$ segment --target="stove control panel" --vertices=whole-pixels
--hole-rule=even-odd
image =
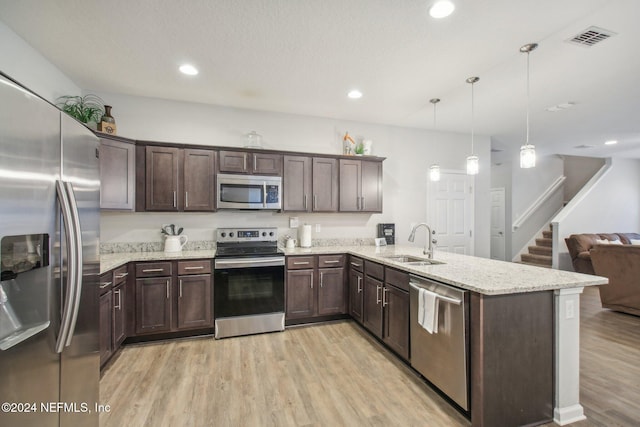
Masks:
[[[216,231],[216,239],[218,243],[230,242],[228,243],[237,242],[277,242],[278,235],[277,228],[273,227],[274,228],[218,228]]]

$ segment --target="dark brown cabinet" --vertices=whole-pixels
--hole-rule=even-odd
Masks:
[[[100,366],[103,366],[119,349],[121,344],[126,337],[126,303],[127,267],[126,265],[101,275],[99,280],[100,294],[99,307],[100,329],[99,333],[100,349]]]
[[[283,176],[284,196],[283,210],[288,211],[321,212],[334,212],[338,210],[338,159],[330,158],[295,156],[284,156],[284,172]]]
[[[113,295],[110,289],[109,291],[99,296],[99,308],[100,330],[99,338],[100,350],[100,366],[104,365],[111,356],[113,352],[112,337],[112,315]]]
[[[324,316],[343,315],[347,313],[346,303],[347,299],[344,274],[344,263],[345,255],[298,256],[287,257],[286,292],[286,320],[316,318]]]
[[[214,185],[216,152],[212,150],[198,149],[183,149],[174,147],[158,146],[138,147],[144,150],[144,161],[139,160],[137,168],[141,169],[138,173],[137,192],[144,192],[144,199],[139,195],[137,199],[140,205],[137,210],[142,211],[215,211],[215,189]]]
[[[209,328],[213,326],[213,316],[212,312],[213,302],[212,294],[211,260],[196,260],[192,261],[154,262],[136,263],[136,287],[135,291],[136,311],[136,321],[135,330],[138,335],[162,332],[174,332],[188,329]]]
[[[350,256],[349,265],[349,313],[354,319],[360,323],[362,323],[363,303],[363,296],[364,276],[363,272],[364,266],[364,261],[360,258],[354,256]]]
[[[99,149],[100,179],[100,205],[101,209],[117,210],[134,210],[135,206],[135,146],[133,141],[129,142],[123,140],[101,137]]]
[[[211,327],[213,323],[212,310],[212,286],[210,261],[180,261],[178,265],[178,286],[177,309],[177,329],[187,329],[203,327]]]
[[[383,192],[382,185],[382,162],[377,161],[340,159],[340,185],[339,210],[342,212],[382,212],[382,196]]]
[[[409,360],[409,328],[410,324],[409,317],[410,310],[409,289],[409,277],[408,273],[386,267],[370,261],[364,261],[364,281],[362,315],[362,324],[371,332],[405,360]]]
[[[279,154],[256,152],[232,151],[222,150],[219,154],[219,170],[223,173],[236,173],[266,175],[272,175],[281,176],[283,167],[283,156]]]

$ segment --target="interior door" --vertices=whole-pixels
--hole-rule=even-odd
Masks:
[[[474,255],[474,179],[463,172],[442,172],[440,181],[428,183],[427,212],[428,223],[432,226],[438,241],[436,245],[437,250],[461,254]]]
[[[491,243],[491,259],[505,260],[505,188],[493,188],[491,191]]]

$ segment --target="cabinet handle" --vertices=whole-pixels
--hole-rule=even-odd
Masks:
[[[146,273],[157,272],[161,272],[165,270],[162,268],[156,268],[154,269],[143,269],[142,272]]]
[[[327,260],[323,262],[326,264],[333,264],[338,263],[341,261],[337,260]]]
[[[183,282],[181,278],[179,281],[179,297],[182,298],[183,292]]]
[[[376,288],[376,304],[377,304],[381,303],[380,294],[380,292],[381,286],[377,285]]]
[[[173,207],[176,208],[177,206],[177,192],[175,191],[173,191]]]
[[[358,276],[357,279],[357,293],[361,293],[362,291],[361,283],[362,281],[362,277]]]
[[[125,277],[129,276],[128,275],[128,273],[123,273],[115,276],[117,277],[115,278],[119,279]]]
[[[317,194],[314,194],[313,197],[313,210],[316,210],[317,208]]]
[[[303,205],[303,209],[306,210],[307,210],[307,194],[304,195]]]
[[[307,265],[310,263],[307,261],[303,262],[297,261],[299,262],[293,262],[294,265]]]
[[[185,208],[188,207],[188,192],[185,192]]]
[[[385,307],[387,305],[388,305],[387,297],[386,297],[388,290],[388,288],[384,287],[383,290],[382,306]]]
[[[311,273],[311,277],[310,288],[313,289],[314,275],[313,270]]]
[[[323,272],[320,272],[320,285],[322,289],[323,286]]]
[[[114,290],[114,295],[117,294],[118,296],[118,302],[116,306],[113,308],[116,309],[121,310],[121,290],[116,290],[115,292]]]
[[[257,169],[257,156],[258,155],[254,154],[253,159],[253,167],[254,173]]]
[[[199,270],[204,268],[204,266],[187,266],[189,267],[184,267],[185,270]]]
[[[350,264],[354,267],[362,268],[362,265],[354,262],[350,262]]]
[[[243,170],[246,170],[247,168],[247,156],[246,152],[243,156]]]
[[[170,292],[169,288],[170,284],[170,280],[168,279],[167,278],[166,285],[166,295],[167,299],[170,299]]]
[[[103,289],[107,287],[112,285],[112,282],[104,282],[104,283],[100,285],[100,289]]]

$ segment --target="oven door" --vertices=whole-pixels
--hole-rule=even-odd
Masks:
[[[229,258],[215,259],[214,282],[214,315],[215,319],[242,316],[247,316],[271,313],[284,313],[284,257],[259,257],[257,258]]]

